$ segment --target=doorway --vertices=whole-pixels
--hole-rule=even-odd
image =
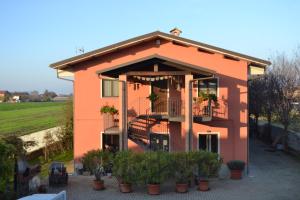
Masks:
[[[207,151],[215,153],[220,153],[220,145],[219,134],[217,133],[213,133],[207,132],[209,133],[202,133],[198,134],[198,149],[201,150]]]
[[[165,134],[151,133],[150,136],[150,149],[153,151],[162,151],[169,152],[169,134]]]
[[[119,135],[115,134],[104,134],[103,132],[102,137],[102,148],[103,150],[107,150],[114,153],[118,151],[119,151]]]
[[[168,101],[167,103],[168,97],[168,80],[161,80],[157,81],[151,82],[151,93],[157,94],[158,98],[156,101],[152,102],[151,103],[151,111],[154,113],[167,113],[168,107]]]

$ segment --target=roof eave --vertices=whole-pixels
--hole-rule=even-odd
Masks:
[[[57,62],[50,64],[49,67],[56,69],[61,69],[67,66],[75,64],[79,62],[82,62],[91,58],[95,57],[114,51],[114,50],[126,47],[130,45],[145,41],[156,37],[160,37],[166,39],[183,43],[187,43],[189,45],[199,47],[215,52],[221,53],[221,54],[233,56],[247,61],[261,65],[267,67],[265,66],[271,65],[271,62],[258,58],[239,53],[221,48],[203,43],[188,39],[165,33],[158,31],[150,33],[136,37],[117,43],[108,46],[89,52],[76,56]]]

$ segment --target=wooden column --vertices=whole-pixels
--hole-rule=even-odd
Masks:
[[[189,74],[185,75],[185,98],[184,102],[185,106],[184,113],[185,111],[185,121],[184,125],[186,142],[185,148],[187,152],[192,150],[192,136],[193,132],[192,127],[193,123],[192,112],[192,84],[191,80],[193,79],[193,75],[192,75]]]
[[[128,149],[128,144],[127,125],[127,76],[125,75],[119,75],[119,137],[120,143],[119,141],[120,146],[120,150],[124,150]]]

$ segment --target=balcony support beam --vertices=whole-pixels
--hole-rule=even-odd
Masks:
[[[186,74],[185,77],[185,118],[184,126],[186,142],[185,149],[187,152],[192,150],[192,146],[193,142],[192,143],[193,135],[193,129],[192,124],[193,126],[192,109],[192,85],[193,75],[190,75]]]
[[[119,135],[120,133],[119,137],[120,143],[119,141],[120,146],[120,150],[124,150],[128,149],[128,142],[127,115],[127,76],[125,75],[119,75]]]

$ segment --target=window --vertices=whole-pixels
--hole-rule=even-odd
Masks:
[[[218,81],[217,78],[213,78],[215,79],[203,80],[198,82],[198,96],[200,96],[200,93],[211,94],[215,94],[217,96]]]
[[[119,84],[117,80],[104,80],[103,78],[102,83],[102,97],[118,97],[119,95]]]
[[[199,149],[202,150],[208,151],[210,152],[219,153],[218,151],[219,149],[218,134],[212,134],[208,133],[206,134],[199,134]]]

